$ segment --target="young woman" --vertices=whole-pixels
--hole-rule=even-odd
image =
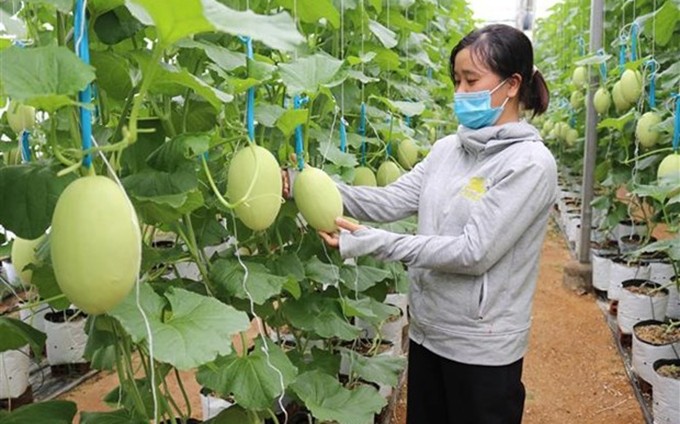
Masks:
[[[520,31],[506,25],[491,25],[468,34],[453,50],[450,57],[451,74],[455,84],[454,110],[461,125],[457,132],[438,141],[424,160],[393,184],[383,188],[340,186],[347,214],[361,220],[377,222],[395,221],[414,214],[418,215],[417,235],[404,235],[358,225],[339,219],[340,234],[321,234],[328,244],[338,248],[344,257],[370,255],[386,261],[401,261],[407,265],[412,283],[410,290],[410,344],[409,348],[407,422],[411,424],[512,424],[521,422],[525,395],[521,379],[523,359],[527,349],[532,305],[541,250],[550,210],[556,195],[556,167],[554,159],[534,127],[521,118],[524,111],[538,115],[547,110],[549,95],[544,79],[534,66],[531,41]]]

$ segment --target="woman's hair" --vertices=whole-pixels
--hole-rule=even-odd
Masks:
[[[514,74],[519,74],[522,78],[519,94],[519,98],[525,109],[533,111],[533,116],[539,115],[547,111],[549,100],[549,89],[541,73],[533,65],[533,50],[531,42],[523,32],[510,26],[501,24],[493,24],[471,32],[462,39],[452,50],[450,57],[450,73],[453,80],[455,59],[458,53],[464,49],[469,48],[473,60],[481,60],[486,67],[503,79],[508,78]]]

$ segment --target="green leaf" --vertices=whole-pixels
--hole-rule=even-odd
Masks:
[[[154,75],[153,81],[150,89],[154,92],[170,95],[183,95],[184,88],[188,88],[192,90],[207,101],[216,109],[220,109],[223,103],[227,103],[233,101],[233,96],[217,89],[208,84],[186,70],[167,64],[161,64]],[[145,55],[137,54],[135,57],[142,67],[146,69],[151,59]]]
[[[239,405],[235,404],[222,411],[216,416],[204,422],[204,424],[261,424],[262,421],[257,414],[252,411],[245,409]]]
[[[80,424],[146,424],[148,421],[135,416],[125,409],[121,409],[116,411],[106,412],[81,412]]]
[[[406,358],[387,355],[377,355],[370,357],[363,356],[352,350],[346,350],[342,353],[348,355],[352,365],[352,371],[356,373],[360,378],[366,381],[381,384],[385,384],[394,387],[398,384],[399,376],[406,364]]]
[[[194,34],[213,31],[215,27],[206,19],[203,2],[199,0],[167,0],[160,2],[153,0],[128,0],[127,5],[133,15],[143,23],[149,25],[153,23],[156,27],[158,38],[164,47],[168,47],[177,41]]]
[[[84,357],[89,361],[92,368],[100,370],[113,370],[116,363],[116,346],[119,341],[114,332],[115,320],[111,317],[107,315],[99,315],[88,318],[91,320],[86,327],[88,334]]]
[[[75,403],[70,401],[57,400],[53,400],[26,405],[19,408],[4,416],[0,417],[3,424],[26,424],[30,423],[51,424],[71,424],[77,412],[77,407]]]
[[[393,112],[406,116],[411,117],[422,114],[425,110],[425,104],[422,102],[396,101],[384,97],[376,96],[372,97],[382,102],[388,106]]]
[[[321,18],[325,18],[334,28],[340,28],[340,14],[330,0],[278,0],[276,3],[292,12],[297,11],[297,17],[303,22],[316,24]]]
[[[339,148],[337,144],[326,140],[321,142],[319,145],[319,149],[324,159],[329,161],[338,166],[352,168],[358,165],[358,162],[354,154],[342,152]]]
[[[658,46],[665,46],[669,43],[673,36],[677,22],[680,20],[680,11],[677,5],[674,5],[672,1],[666,1],[660,9],[656,13],[654,37]]]
[[[200,41],[188,40],[189,39],[177,42],[177,46],[183,48],[197,48],[203,50],[206,54],[217,66],[226,71],[232,71],[238,68],[245,66],[247,62],[245,53],[243,53],[232,51],[224,47]]]
[[[338,299],[330,297],[326,297],[317,293],[304,295],[298,300],[290,299],[282,305],[283,312],[294,327],[309,331],[326,338],[337,337],[343,340],[352,340],[360,335],[360,330],[348,323],[342,312]]]
[[[94,22],[93,28],[98,37],[104,44],[111,45],[115,45],[127,39],[132,37],[144,27],[130,12],[124,5],[124,1],[120,1],[121,5],[105,12],[97,16]]]
[[[244,286],[244,281],[245,272],[238,261],[234,259],[219,259],[214,264],[211,270],[211,280],[215,282],[220,288],[226,291],[229,296],[235,296],[242,299],[249,299],[248,292],[256,304],[260,305],[264,304],[267,300],[281,292],[283,286],[288,279],[285,277],[274,275],[263,265],[255,262],[245,261],[244,263],[248,270],[248,276]]]
[[[111,98],[122,101],[125,100],[133,89],[129,65],[126,59],[113,51],[99,52],[92,51],[91,54],[91,63],[96,68],[97,86],[108,94]]]
[[[397,41],[396,34],[388,28],[384,26],[378,22],[373,20],[369,20],[369,30],[375,35],[385,48],[390,49],[397,45]]]
[[[340,277],[339,270],[336,265],[326,263],[319,260],[318,257],[314,256],[304,264],[306,276],[311,280],[321,283],[336,285]]]
[[[31,282],[37,289],[42,299],[51,299],[48,303],[51,307],[57,310],[63,310],[68,308],[71,303],[69,299],[65,297],[57,298],[56,297],[63,294],[56,280],[52,266],[48,264],[43,264],[33,270]]]
[[[258,339],[255,344],[255,349],[246,356],[242,357],[236,354],[219,358],[213,363],[200,367],[197,376],[197,381],[202,385],[222,395],[232,394],[238,404],[248,409],[265,410],[271,407],[276,397],[280,396],[285,388],[294,380],[297,374],[297,370],[286,356],[279,346],[270,341],[267,346],[269,360],[265,352],[262,341]],[[284,387],[280,387],[282,378]]]
[[[336,421],[340,424],[366,424],[374,422],[374,415],[380,412],[386,402],[373,387],[360,386],[352,390],[346,389],[334,378],[318,371],[312,371],[301,375],[291,386],[292,390],[304,401],[306,407],[313,413],[314,417],[321,421]]]
[[[296,46],[305,41],[304,37],[298,32],[294,21],[288,13],[280,13],[272,15],[258,15],[249,10],[241,12],[230,9],[214,0],[202,0],[205,10],[205,17],[219,30],[234,35],[249,36],[254,40],[259,41],[273,49],[288,51],[294,50]]]
[[[72,51],[62,46],[51,45],[51,46],[31,48],[10,47],[0,52],[0,81],[4,94],[14,99],[51,112],[63,106],[76,104],[75,97],[78,91],[83,89],[94,80],[95,76],[94,68],[83,63]]]
[[[341,279],[345,286],[350,289],[362,292],[372,287],[378,283],[392,276],[390,272],[379,268],[361,265],[354,266],[348,265],[343,265],[340,270]]]
[[[58,178],[57,173],[60,168],[48,162],[40,161],[22,165],[9,166],[0,168],[0,206],[0,225],[22,238],[29,239],[34,239],[44,234],[51,222],[53,211],[59,196],[69,183],[77,178],[72,173]]]
[[[392,316],[398,315],[400,312],[399,308],[379,302],[371,297],[365,297],[358,299],[344,298],[341,300],[344,312],[349,317],[358,317],[370,322],[377,326]]]
[[[262,105],[258,105],[255,109],[255,120],[260,124],[266,127],[270,128],[274,127],[279,118],[287,111],[279,105],[268,104],[264,104]]]
[[[295,130],[297,126],[301,125],[306,123],[309,113],[309,109],[288,109],[280,116],[276,123],[276,127],[281,130],[285,137],[289,137]]]
[[[316,54],[316,55],[300,58],[296,61],[288,64],[284,63],[279,65],[280,75],[290,94],[299,94],[304,92],[310,94],[314,94],[318,91],[320,86],[327,87],[331,87],[342,83],[343,79],[339,77],[340,70],[344,62],[334,58],[325,54]]]
[[[635,115],[634,111],[631,111],[617,118],[608,118],[601,121],[598,125],[598,129],[604,129],[608,128],[617,130],[618,131],[622,131],[627,123],[635,119]]]
[[[0,352],[18,349],[28,344],[31,348],[36,356],[41,356],[46,337],[44,333],[23,322],[20,320],[4,316],[0,316],[0,334],[2,334],[2,338],[0,341]]]
[[[165,300],[158,295],[147,285],[141,285],[140,290],[140,300],[150,325],[153,337],[154,357],[159,361],[168,363],[180,369],[190,369],[213,360],[219,355],[225,355],[231,352],[231,336],[248,328],[249,322],[247,315],[215,299],[181,289],[171,288],[166,295],[172,314],[168,316],[164,314]],[[118,320],[136,343],[147,339],[147,332],[144,320],[137,307],[134,292],[109,314]]]

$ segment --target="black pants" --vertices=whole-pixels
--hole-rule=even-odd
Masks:
[[[407,424],[521,424],[525,397],[525,390],[521,381],[523,358],[507,366],[484,366],[463,364],[443,358],[412,341],[409,346],[408,373]]]

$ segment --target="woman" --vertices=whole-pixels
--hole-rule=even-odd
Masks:
[[[521,422],[525,395],[521,379],[523,359],[527,349],[532,305],[541,250],[550,210],[556,196],[556,164],[535,127],[521,119],[522,111],[529,111],[536,115],[547,111],[549,93],[544,79],[534,66],[531,41],[520,31],[505,25],[491,25],[467,34],[451,52],[450,62],[455,88],[455,112],[461,125],[456,133],[438,141],[424,160],[393,184],[383,188],[340,186],[347,214],[362,220],[380,222],[395,221],[414,214],[418,215],[417,235],[404,235],[358,225],[339,219],[340,234],[321,234],[327,244],[339,248],[343,257],[370,255],[386,261],[401,261],[407,265],[412,283],[410,290],[410,337],[408,375],[407,423],[412,424],[468,423],[473,424],[508,424]]]

